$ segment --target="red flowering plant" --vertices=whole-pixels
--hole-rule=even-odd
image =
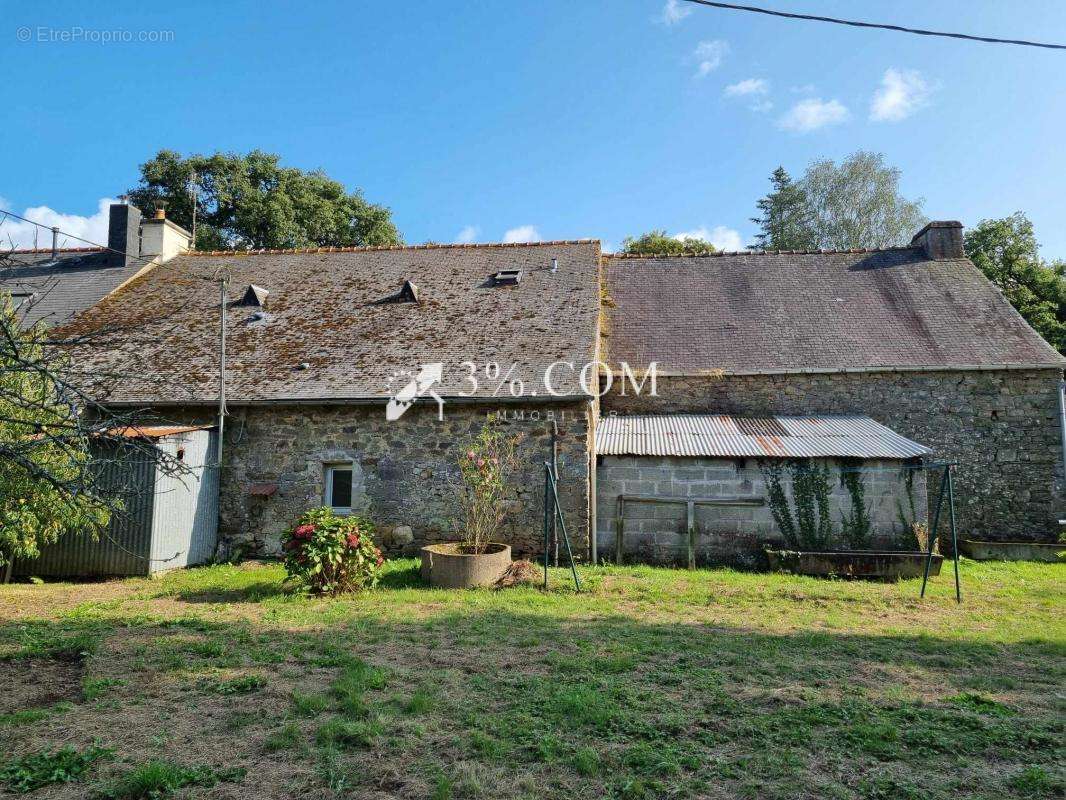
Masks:
[[[338,516],[327,506],[306,511],[290,529],[283,534],[282,543],[287,581],[296,584],[311,594],[331,596],[371,588],[377,583],[384,558],[372,539],[373,527],[367,520],[357,516]]]

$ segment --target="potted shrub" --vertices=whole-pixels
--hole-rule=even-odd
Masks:
[[[465,447],[459,459],[461,482],[459,494],[460,516],[458,523],[465,535],[462,541],[431,545],[422,549],[421,574],[432,586],[448,588],[467,588],[492,585],[500,579],[511,563],[511,549],[509,545],[494,541],[505,516],[503,502],[509,477],[515,466],[515,440],[503,435],[494,424],[486,423],[475,440]]]
[[[338,516],[328,506],[307,511],[283,535],[282,544],[287,575],[286,581],[311,594],[334,596],[343,593],[372,588],[377,582],[383,562],[381,551],[374,545],[372,524],[358,516]]]

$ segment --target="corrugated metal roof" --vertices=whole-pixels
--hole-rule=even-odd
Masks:
[[[600,420],[596,435],[598,455],[630,455],[712,457],[781,457],[785,458],[840,457],[904,459],[932,454],[931,450],[898,434],[867,416],[777,416],[757,418],[737,417],[729,415],[661,415],[657,416],[605,416]]]

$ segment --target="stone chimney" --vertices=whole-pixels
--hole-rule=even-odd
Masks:
[[[959,221],[934,221],[929,223],[912,238],[911,245],[922,249],[929,260],[940,260],[965,258],[962,233],[963,227]]]
[[[165,217],[165,207],[159,205],[153,218],[141,221],[141,233],[140,254],[142,258],[154,260],[158,263],[163,263],[188,250],[191,243],[191,233]]]
[[[140,211],[134,206],[125,203],[111,204],[109,211],[109,222],[107,246],[112,249],[106,253],[107,266],[129,266],[135,263],[144,263],[137,258],[140,254],[140,228],[142,216]]]

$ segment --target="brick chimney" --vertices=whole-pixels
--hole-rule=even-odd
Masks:
[[[137,257],[140,253],[140,228],[142,216],[140,210],[134,206],[124,203],[110,205],[107,247],[112,249],[106,253],[107,266],[129,266],[136,263],[141,263]]]
[[[959,221],[934,221],[929,223],[912,238],[911,245],[922,249],[929,260],[940,260],[965,258],[962,233],[963,227]]]

